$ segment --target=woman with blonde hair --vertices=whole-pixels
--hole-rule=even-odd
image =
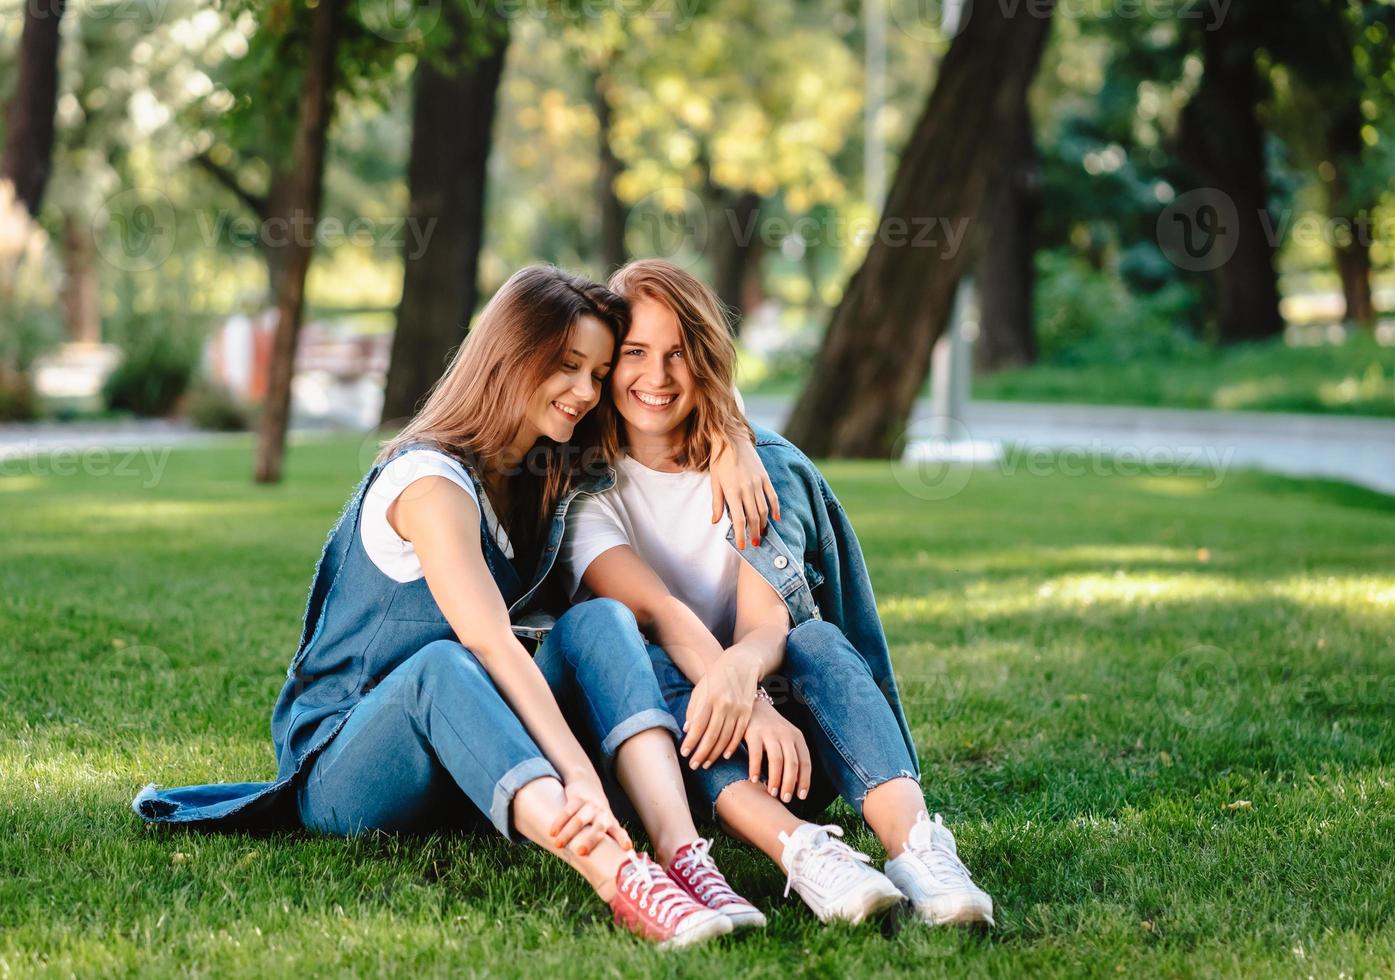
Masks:
[[[650,659],[683,737],[694,793],[727,830],[770,855],[820,920],[856,922],[908,900],[929,923],[992,923],[992,900],[970,880],[948,828],[927,813],[916,760],[860,547],[833,491],[805,455],[775,434],[758,430],[755,442],[784,514],[754,549],[737,550],[730,530],[692,520],[701,509],[712,445],[721,440],[741,444],[751,431],[732,396],[735,353],[721,305],[709,288],[670,262],[640,259],[616,272],[609,286],[630,303],[631,317],[611,375],[610,400],[599,412],[601,446],[618,470],[615,486],[579,502],[564,538],[563,559],[572,598],[610,597],[625,603],[649,641]],[[870,858],[840,842],[841,827],[811,822],[837,794],[842,796],[881,839],[889,857],[884,874],[869,866]],[[670,864],[670,873],[683,884],[683,868]],[[649,827],[651,838],[662,839],[665,828]]]
[[[650,668],[642,646],[615,646],[618,668],[573,667],[564,653],[572,636],[617,632],[628,613],[614,602],[585,603],[568,610],[550,631],[526,624],[546,604],[567,512],[580,496],[605,485],[610,472],[597,455],[594,417],[627,317],[626,304],[605,287],[550,267],[530,267],[517,272],[495,294],[418,414],[381,452],[331,531],[313,578],[299,641],[270,721],[279,767],[275,782],[142,789],[131,805],[146,820],[211,830],[307,829],[346,836],[370,830],[421,832],[491,825],[510,840],[527,837],[580,872],[629,930],[664,945],[686,945],[731,931],[730,920],[693,900],[645,855],[637,853],[606,798],[598,772],[564,719],[553,690],[584,683],[590,693],[587,723],[623,784],[672,744],[676,727],[655,684],[636,682],[634,667]],[[760,481],[734,461],[725,478],[733,493],[746,492]],[[524,643],[542,639],[536,661]]]

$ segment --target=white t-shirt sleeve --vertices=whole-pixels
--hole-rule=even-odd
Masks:
[[[604,552],[620,545],[632,544],[612,500],[603,494],[577,498],[569,510],[559,560],[563,570],[563,581],[568,594],[574,603],[590,597],[590,591],[581,583],[588,566]]]
[[[387,519],[387,509],[412,483],[430,476],[443,477],[463,488],[480,507],[480,499],[472,480],[461,464],[444,453],[422,449],[405,453],[387,464],[373,481],[363,501],[360,517],[360,537],[366,552],[375,565],[390,578],[398,582],[414,581],[424,575],[413,545],[399,536]]]

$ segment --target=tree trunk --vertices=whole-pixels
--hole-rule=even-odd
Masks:
[[[61,295],[68,341],[73,343],[96,344],[101,342],[100,279],[94,257],[94,246],[90,224],[82,216],[65,210],[63,228],[64,258],[65,269]]]
[[[757,272],[763,245],[758,226],[762,198],[754,192],[717,189],[715,214],[710,224],[709,252],[713,268],[713,288],[729,312],[729,322],[734,336],[739,335],[743,316],[747,311],[747,285]]]
[[[1284,325],[1279,308],[1279,292],[1275,264],[1276,242],[1270,240],[1277,225],[1267,214],[1269,187],[1266,173],[1264,133],[1255,112],[1263,96],[1255,57],[1260,16],[1269,16],[1269,11],[1246,16],[1237,11],[1216,29],[1203,32],[1204,74],[1199,88],[1181,115],[1181,153],[1204,186],[1212,187],[1235,207],[1234,253],[1215,267],[1217,340],[1224,343],[1259,340],[1281,335]]]
[[[990,195],[985,221],[979,223],[980,244],[975,268],[980,310],[979,336],[975,348],[975,360],[980,370],[991,371],[1033,364],[1037,358],[1033,302],[1035,279],[1035,231],[1041,203],[1042,178],[1030,112],[1025,105],[1015,128],[1010,157],[1000,174],[998,191]]]
[[[944,58],[933,91],[903,153],[872,245],[834,312],[810,378],[795,407],[785,434],[812,456],[893,457],[929,370],[931,348],[945,327],[959,280],[969,260],[968,236],[987,195],[989,179],[1007,151],[1002,136],[1019,116],[1049,31],[1054,2],[1030,4],[975,3],[969,9],[966,22]]]
[[[1343,216],[1352,233],[1350,240],[1339,240],[1334,247],[1334,257],[1342,288],[1345,308],[1343,321],[1356,324],[1368,330],[1374,330],[1377,316],[1372,287],[1371,231],[1368,211],[1351,207],[1346,192],[1339,165],[1339,177],[1330,185],[1331,213],[1335,216]]]
[[[15,87],[6,116],[6,141],[0,164],[0,178],[7,179],[14,185],[16,200],[22,202],[31,216],[37,218],[51,168],[58,75],[57,61],[60,42],[60,23],[64,10],[64,0],[26,0]]]
[[[603,72],[595,72],[592,77],[591,96],[593,108],[598,122],[598,151],[599,165],[597,192],[600,211],[600,251],[604,272],[607,276],[628,261],[625,239],[627,209],[615,191],[615,184],[623,169],[623,165],[614,152],[612,142],[612,110],[608,97],[611,79]]]
[[[426,245],[416,254],[404,254],[404,281],[386,381],[381,424],[405,423],[442,373],[453,350],[464,340],[478,299],[477,268],[484,237],[486,172],[498,89],[508,42],[506,26],[498,22],[491,52],[465,65],[465,31],[476,30],[447,7],[455,32],[445,63],[458,66],[452,75],[426,60],[418,64],[415,78],[412,139],[408,169],[409,213]]]
[[[268,388],[260,425],[255,474],[257,482],[278,482],[281,476],[289,416],[296,350],[303,314],[305,281],[312,255],[321,202],[328,127],[332,118],[335,61],[342,0],[320,0],[312,12],[307,68],[299,103],[290,177],[275,214],[291,219],[285,245],[284,273],[276,293],[277,320],[267,381]]]
[[[1359,194],[1352,178],[1359,169],[1365,148],[1361,133],[1364,122],[1361,106],[1363,85],[1353,55],[1354,42],[1343,3],[1330,3],[1321,8],[1324,39],[1318,56],[1310,59],[1306,68],[1327,77],[1314,79],[1315,88],[1324,95],[1324,103],[1330,109],[1324,123],[1324,150],[1334,172],[1327,186],[1329,217],[1352,231],[1349,239],[1339,238],[1334,245],[1334,259],[1341,282],[1345,304],[1344,320],[1373,331],[1377,320],[1372,290],[1371,215],[1377,203],[1373,195]]]

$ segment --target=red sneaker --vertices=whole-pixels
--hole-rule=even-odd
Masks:
[[[655,863],[642,853],[632,852],[616,872],[616,892],[610,903],[616,922],[642,938],[655,942],[662,948],[679,948],[731,932],[733,927],[727,917],[700,904],[678,885]]]
[[[731,921],[734,928],[764,927],[767,921],[761,911],[735,892],[729,885],[710,854],[711,839],[698,838],[676,851],[668,867],[669,876],[694,899],[707,908],[719,912]]]

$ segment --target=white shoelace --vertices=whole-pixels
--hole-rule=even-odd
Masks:
[[[710,896],[716,896],[726,900],[736,900],[740,898],[730,888],[709,853],[713,840],[698,838],[690,847],[688,853],[674,863],[674,870],[685,872],[685,876],[705,902]]]
[[[674,883],[651,861],[636,852],[632,852],[627,861],[623,886],[631,899],[638,899],[639,909],[648,910],[652,905],[652,915],[663,927],[668,927],[679,914],[685,911],[684,906],[694,904],[691,898]]]
[[[971,876],[967,868],[958,857],[947,828],[943,835],[927,831],[928,843],[914,843],[907,841],[908,849],[927,865],[930,871],[942,880],[946,878],[951,879],[953,883],[963,885],[971,884]],[[940,814],[935,814],[934,824],[943,828],[943,823]],[[922,820],[917,823],[928,823],[928,820]]]
[[[826,839],[821,843],[816,843],[818,834],[811,835],[805,846],[796,851],[791,860],[784,893],[787,897],[796,877],[802,875],[822,887],[838,891],[848,888],[862,873],[861,865],[872,863],[869,856],[852,848],[840,840]],[[826,851],[831,859],[819,864],[819,874],[813,876],[805,874],[807,859],[816,851]],[[818,827],[823,832],[841,838],[844,832],[840,826],[831,824]]]

